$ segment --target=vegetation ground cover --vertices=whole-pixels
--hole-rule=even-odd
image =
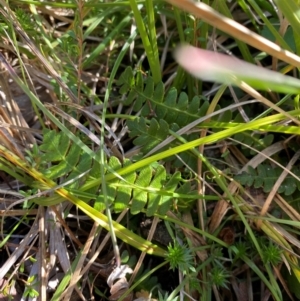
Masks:
[[[90,0],[50,1],[14,0],[7,2],[0,0],[1,44],[0,110],[1,232],[0,297],[9,300],[179,300],[296,300],[300,298],[299,237],[299,193],[300,189],[299,150],[299,104],[300,82],[298,78],[299,58],[299,3],[295,0],[192,1],[188,0],[98,1]]]

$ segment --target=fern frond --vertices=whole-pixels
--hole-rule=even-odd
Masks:
[[[187,94],[183,92],[178,96],[177,90],[173,87],[166,94],[162,81],[155,85],[153,79],[149,76],[145,80],[139,70],[134,77],[131,67],[128,67],[120,77],[116,84],[120,86],[119,93],[128,95],[123,104],[128,106],[133,104],[133,111],[137,112],[141,110],[141,116],[148,117],[149,115],[154,116],[158,120],[164,119],[170,126],[174,122],[180,127],[181,127],[205,115],[209,106],[209,102],[206,100],[202,100],[197,96],[190,100],[188,98]]]
[[[177,90],[173,87],[166,94],[162,81],[155,85],[152,77],[143,78],[141,72],[137,72],[135,76],[132,70],[129,66],[121,76],[117,83],[120,87],[120,94],[128,94],[124,102],[125,105],[131,105],[134,112],[140,111],[140,117],[133,120],[129,120],[127,124],[130,132],[130,136],[135,138],[134,144],[141,147],[141,154],[145,154],[167,138],[170,134],[170,130],[176,131],[191,122],[205,115],[210,103],[206,100],[202,100],[196,96],[191,100],[189,100],[187,94],[183,92],[178,95]]]
[[[134,120],[128,120],[127,124],[130,130],[129,137],[138,137],[133,140],[133,143],[136,145],[141,146],[141,153],[147,153],[157,145],[163,141],[168,137],[169,133],[169,126],[167,122],[162,119],[159,122],[154,118],[147,124],[146,118],[142,117]]]
[[[165,169],[162,165],[156,164],[152,166],[145,166],[137,172],[131,173],[123,177],[120,177],[106,183],[109,203],[113,210],[113,211],[118,212],[129,207],[132,214],[136,214],[145,210],[147,216],[153,216],[156,214],[164,215],[169,210],[173,209],[173,204],[179,204],[183,207],[186,207],[187,201],[195,200],[199,197],[196,191],[189,186],[189,191],[182,188],[185,184],[180,172],[174,173],[170,179]],[[96,200],[97,204],[97,210],[105,210],[104,196],[100,190],[99,195]],[[109,166],[112,166],[111,161],[120,163],[117,158],[113,157],[109,161]],[[125,163],[125,165],[131,163],[128,159]]]
[[[267,134],[261,133],[251,134],[251,133],[246,131],[246,132],[239,133],[234,136],[234,139],[243,143],[242,148],[242,149],[246,151],[247,149],[247,145],[252,147],[253,148],[258,151],[261,151],[272,144],[274,139],[274,135],[272,134]],[[251,150],[249,152],[250,155],[253,155],[258,154],[255,151]],[[247,155],[247,152],[244,154]]]
[[[129,207],[132,214],[136,214],[144,210],[148,216],[153,216],[157,213],[163,215],[169,210],[173,208],[173,203],[180,207],[186,207],[187,200],[190,201],[199,198],[198,194],[189,187],[189,190],[184,190],[185,182],[179,172],[174,173],[170,178],[163,166],[156,163],[150,166],[146,166],[137,171],[129,173],[121,177],[116,173],[120,169],[133,163],[129,159],[121,163],[116,157],[112,157],[108,160],[105,170],[106,174],[115,173],[116,177],[112,180],[106,181],[106,199],[114,212],[119,212]],[[87,201],[94,200],[94,208],[100,212],[105,210],[104,194],[101,189],[101,185],[82,185],[100,178],[101,178],[99,162],[83,152],[74,144],[73,145],[63,132],[58,133],[47,130],[44,134],[45,139],[39,149],[42,158],[41,171],[47,178],[64,183],[70,181],[72,182],[64,187],[77,197]],[[151,134],[154,142],[161,141],[169,131],[164,129],[164,135],[156,135],[159,131],[158,126],[169,128],[163,120],[159,126],[153,120],[150,124],[150,129],[147,134]],[[82,174],[86,175],[79,180],[71,181]],[[143,131],[143,127],[136,126],[136,131]],[[60,201],[54,198],[53,202]],[[148,147],[146,141],[145,142],[145,148]],[[90,187],[87,189],[82,189],[82,187]]]
[[[249,187],[253,186],[255,188],[262,188],[266,193],[270,192],[278,178],[282,172],[282,169],[279,167],[274,167],[269,164],[261,164],[255,169],[249,166],[248,172],[244,172],[235,176],[234,179],[240,183],[241,185],[245,185]],[[292,194],[297,190],[300,190],[300,183],[292,175],[288,174],[288,175],[278,189],[278,193],[282,193],[288,196]],[[294,168],[292,171],[299,177],[300,172],[299,168]]]

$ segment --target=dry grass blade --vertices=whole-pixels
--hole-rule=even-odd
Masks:
[[[80,258],[74,271],[70,282],[68,287],[64,292],[61,298],[61,300],[68,301],[66,300],[71,300],[72,294],[74,289],[80,294],[78,291],[77,282],[80,277],[81,279],[82,273],[82,269],[86,258],[88,253],[89,253],[92,243],[96,236],[99,225],[96,223],[94,223],[84,246],[82,250]]]
[[[2,71],[2,76],[0,76],[0,81],[1,95],[0,99],[1,105],[1,120],[2,122],[10,124],[14,126],[11,130],[13,136],[24,143],[29,142],[34,143],[34,138],[31,134],[24,133],[17,131],[17,128],[29,128],[28,122],[32,118],[33,114],[33,110],[31,109],[31,105],[29,100],[23,104],[23,109],[20,109],[21,102],[25,100],[20,98],[20,93],[23,93],[17,85],[9,79],[8,71]]]
[[[206,22],[212,26],[232,36],[237,39],[246,43],[277,58],[290,64],[296,67],[300,67],[300,57],[288,51],[281,48],[276,44],[266,39],[243,26],[237,22],[222,15],[207,5],[201,2],[196,2],[189,0],[165,0],[168,2],[182,9],[182,10],[190,13]]]
[[[280,234],[280,237],[284,237],[284,238],[295,246],[300,249],[300,241],[278,224],[272,223],[272,226],[275,231]],[[300,256],[295,253],[290,252],[295,256],[299,256],[298,257]],[[289,251],[291,251],[290,248]]]
[[[140,256],[138,261],[132,274],[129,281],[129,286],[132,284],[139,271],[142,264],[145,258],[146,253],[144,251]],[[152,222],[150,230],[147,237],[147,240],[152,241],[153,236],[155,232],[157,225],[159,221],[158,217],[154,217],[153,221]]]
[[[28,233],[25,237],[21,242],[19,246],[13,252],[5,263],[0,269],[0,279],[3,279],[11,268],[25,251],[33,240],[35,239],[38,234],[38,225],[37,220],[36,220]]]
[[[110,238],[110,234],[108,233],[101,242],[101,243],[98,248],[94,251],[92,256],[89,260],[89,261],[85,267],[83,268],[82,275],[88,272],[88,271],[90,267],[95,261],[98,257],[100,253],[103,249],[105,245],[106,245]],[[128,210],[124,210],[119,216],[116,221],[119,223],[121,222],[124,217],[127,213]]]
[[[298,159],[300,155],[300,151],[298,151],[293,157],[290,161],[285,170],[282,171],[282,173],[277,180],[267,198],[265,201],[260,213],[261,216],[264,216],[267,212],[270,206],[272,201],[274,198],[276,194],[278,189],[288,174],[288,170],[292,170],[291,169],[294,165]],[[259,221],[257,225],[260,227],[262,221]]]
[[[278,142],[274,144],[265,149],[257,155],[245,165],[244,166],[240,171],[241,174],[243,171],[247,171],[249,166],[255,168],[260,164],[273,155],[277,153],[284,148],[283,144],[280,142]],[[223,200],[222,200],[217,203],[210,220],[209,229],[210,233],[213,233],[219,226],[228,209],[229,205],[227,201]],[[239,187],[236,182],[231,182],[228,188],[231,194],[234,195],[235,193],[239,188]]]
[[[3,0],[0,0],[0,3],[5,9],[6,10],[0,9],[0,13],[4,16],[5,19],[10,21],[16,31],[19,35],[25,42],[31,50],[37,57],[45,68],[47,69],[50,74],[57,82],[64,91],[69,97],[72,102],[77,103],[78,103],[78,100],[71,90],[51,65],[45,58],[32,41],[26,33],[22,28],[22,27],[9,7]]]
[[[59,209],[56,208],[56,206],[52,206],[50,207],[52,212],[55,213],[54,220],[58,220],[60,224],[65,230],[67,234],[72,240],[75,243],[81,248],[83,247],[83,245],[80,241],[73,233],[64,219],[62,218],[64,210],[66,209],[66,206],[64,204],[60,204],[62,205],[58,206]]]
[[[0,210],[0,215],[1,217],[14,216],[22,216],[26,215],[30,216],[30,215],[34,216],[38,213],[38,209],[24,210],[21,209],[17,210],[8,210],[10,211],[4,210]]]
[[[251,285],[251,281],[244,282],[238,283],[236,279],[233,276],[230,281],[232,285],[234,291],[238,301],[244,301],[251,300],[249,294],[248,294],[249,292],[248,285]]]
[[[277,277],[280,281],[280,282],[282,285],[285,291],[288,295],[291,300],[293,301],[295,300],[288,286],[287,285],[287,284],[284,278],[280,272],[280,268],[276,267],[274,267],[274,271]]]
[[[11,93],[12,87],[8,86],[8,76],[3,74],[0,78],[0,120],[1,126],[0,133],[0,140],[6,147],[19,156],[24,158],[22,154],[23,152],[23,147],[28,145],[34,143],[35,140],[32,134],[32,131],[29,131],[29,126],[22,113],[17,102],[15,100]],[[27,102],[27,106],[31,104]],[[27,109],[27,113],[31,110]]]
[[[278,205],[291,219],[292,220],[296,221],[300,221],[300,215],[297,210],[290,205],[278,194],[277,194],[275,198],[275,201]]]
[[[193,231],[192,230],[182,226],[180,226],[180,227],[185,235],[191,242],[194,247],[205,246],[206,244],[205,240],[198,234]],[[201,262],[203,262],[208,258],[208,254],[206,250],[201,251],[197,250],[196,253]],[[173,212],[169,211],[168,210],[167,215],[170,217],[175,220],[179,220],[179,219]],[[189,223],[192,224],[191,220]]]
[[[1,144],[18,156],[24,160],[25,160],[22,151],[18,145],[15,141],[15,140],[11,135],[9,131],[5,128],[0,128],[0,138]]]
[[[47,296],[46,290],[48,281],[48,277],[46,259],[47,258],[46,253],[46,245],[45,224],[45,210],[43,206],[39,206],[39,240],[38,261],[39,269],[38,273],[39,285],[39,296],[42,300],[46,300]]]
[[[45,104],[46,107],[57,114],[58,114],[69,122],[77,128],[93,141],[93,142],[99,146],[101,146],[101,142],[99,138],[77,120],[66,113],[58,107],[51,104]],[[78,110],[82,111],[86,116],[92,120],[94,127],[100,131],[98,124],[101,124],[101,119],[95,114],[80,106],[76,104],[66,104],[69,106],[73,107]],[[104,126],[108,133],[113,137],[122,153],[122,154],[118,151],[117,153],[115,148],[115,151],[114,155],[116,155],[122,162],[124,158],[123,152],[123,149],[119,141],[119,140],[115,134],[108,125],[105,124]],[[110,153],[105,144],[102,147],[107,155],[110,156]]]
[[[49,222],[46,226],[47,231],[49,238],[49,257],[48,268],[50,272],[56,265],[57,258],[60,258],[63,271],[67,271],[70,266],[69,258],[63,261],[63,257],[66,253],[67,249],[65,245],[64,238],[62,235],[61,226],[57,221],[56,223],[56,216],[57,216],[50,206],[47,210],[47,219]]]

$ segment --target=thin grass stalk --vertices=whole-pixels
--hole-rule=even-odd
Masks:
[[[135,0],[130,0],[131,9],[132,9],[137,27],[140,34],[150,67],[152,77],[153,77],[155,83],[157,83],[162,80],[161,79],[161,73],[159,60],[158,55],[158,53],[155,54],[151,45],[145,26],[144,21],[139,10],[139,8]],[[153,36],[153,31],[152,34]]]
[[[155,60],[155,67],[157,67],[157,65],[159,62],[159,54],[157,44],[157,37],[155,21],[155,11],[153,5],[153,1],[151,0],[146,0],[145,2],[147,17],[147,21],[148,25],[147,28],[149,36],[150,45],[152,46],[153,59]],[[156,70],[156,73],[160,74],[161,73]],[[161,79],[161,74],[160,77],[159,82]]]
[[[176,24],[176,28],[178,33],[180,42],[185,42],[185,36],[183,26],[181,19],[181,11],[176,7],[174,7],[174,15]]]
[[[255,0],[248,0],[249,4],[245,3],[245,5],[249,5],[250,4],[254,10],[265,25],[270,31],[279,45],[285,49],[289,50],[287,51],[292,51],[291,47],[290,46],[284,39],[282,36],[275,27],[266,16],[264,12],[262,11],[260,7]],[[245,2],[244,0],[242,1]]]
[[[81,102],[81,90],[82,80],[83,64],[84,46],[84,42],[83,23],[84,17],[85,1],[81,0],[77,0],[78,9],[75,12],[74,27],[78,44],[77,73],[77,98],[79,105]]]
[[[239,49],[244,60],[249,62],[253,63],[255,62],[253,57],[246,43],[243,42],[238,39],[235,39],[235,42]],[[223,14],[227,17],[232,19],[232,15],[228,7],[226,2],[222,1],[216,1],[216,6],[219,8],[218,11]]]
[[[117,35],[118,34],[124,30],[124,29],[129,23],[131,19],[131,14],[129,14],[121,20],[119,24],[115,27],[113,29],[107,36],[105,36],[103,40],[92,52],[83,62],[83,68],[86,68],[90,66],[101,54],[107,47],[110,43],[110,42],[114,40]]]
[[[300,17],[299,10],[300,8],[299,1],[291,0],[275,0],[275,2],[280,10],[283,14],[285,18],[289,21],[290,24],[293,29],[294,40],[296,47],[296,52],[299,56],[300,52],[300,36],[299,32],[300,22]]]
[[[181,11],[176,7],[174,7],[174,16],[176,24],[176,30],[178,33],[181,44],[182,43],[186,42],[185,34],[184,33],[184,29],[181,18]],[[184,80],[186,77],[186,75],[184,71],[180,66],[177,70],[175,80],[174,78],[173,86],[177,88],[180,91],[182,87],[184,84]]]

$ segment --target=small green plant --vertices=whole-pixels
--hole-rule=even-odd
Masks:
[[[271,242],[268,243],[270,244],[266,244],[263,248],[263,262],[265,263],[269,263],[274,266],[276,266],[280,263],[282,262],[282,250],[276,245]]]
[[[178,301],[179,297],[180,296],[171,296],[167,293],[164,294],[164,295],[160,292],[158,292],[159,301]]]
[[[166,260],[168,261],[170,265],[170,269],[176,270],[174,269],[176,269],[180,270],[183,274],[187,274],[190,271],[195,271],[193,259],[194,257],[191,250],[190,250],[188,246],[184,245],[180,245],[176,240],[172,246],[171,243],[168,247],[168,252],[166,256]]]
[[[32,287],[37,285],[36,280],[36,276],[32,276],[27,279],[27,283],[26,288],[24,294],[25,297],[35,298],[39,296],[39,295],[38,291],[34,288]]]
[[[209,274],[210,274],[210,279],[211,283],[215,285],[219,288],[219,287],[228,288],[227,284],[229,283],[229,279],[230,275],[227,270],[223,267],[215,265],[211,270]]]

